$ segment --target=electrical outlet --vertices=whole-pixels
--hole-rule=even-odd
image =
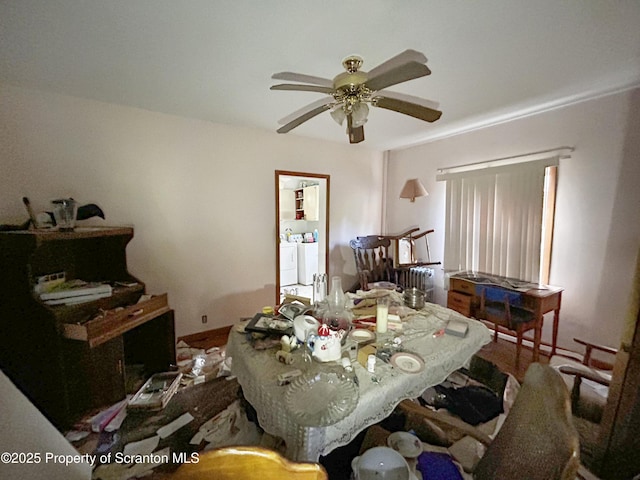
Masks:
[[[207,315],[202,315],[201,319],[203,324],[206,324],[208,320],[207,317]]]

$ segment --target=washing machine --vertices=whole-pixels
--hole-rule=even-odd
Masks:
[[[297,283],[298,277],[297,244],[289,242],[280,242],[280,285],[283,286],[292,285]]]

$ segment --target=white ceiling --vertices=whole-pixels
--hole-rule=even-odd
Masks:
[[[321,97],[313,92],[269,91],[274,72],[289,71],[331,78],[342,71],[341,60],[353,52],[365,58],[364,71],[409,48],[425,53],[432,75],[392,87],[393,90],[438,101],[443,112],[441,120],[432,124],[377,108],[369,114],[363,146],[380,150],[396,148],[442,137],[458,131],[640,84],[640,1],[476,0],[112,0],[0,0],[0,81],[35,88],[188,117],[276,131],[279,119]],[[326,112],[288,133],[347,143],[345,132]]]

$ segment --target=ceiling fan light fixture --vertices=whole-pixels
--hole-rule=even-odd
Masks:
[[[431,72],[426,65],[426,56],[419,52],[409,49],[383,62],[368,72],[360,70],[363,64],[362,56],[352,55],[343,60],[344,71],[331,79],[288,72],[275,73],[271,78],[296,82],[281,84],[271,86],[271,90],[282,90],[312,92],[326,94],[324,98],[310,104],[279,122],[284,125],[277,129],[277,133],[286,133],[325,111],[329,111],[335,122],[341,126],[347,123],[347,133],[350,143],[359,143],[364,141],[364,125],[368,119],[370,105],[409,116],[427,122],[433,122],[439,119],[442,114],[434,103],[421,98],[386,90],[388,87],[429,75]]]
[[[354,104],[352,108],[352,119],[354,127],[358,127],[362,126],[367,122],[369,110],[367,104],[362,102],[357,102],[359,103]]]
[[[340,125],[343,125],[346,115],[342,106],[339,106],[331,111],[330,114],[334,121]]]

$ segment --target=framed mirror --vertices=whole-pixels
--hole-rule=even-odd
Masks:
[[[329,216],[330,194],[330,176],[321,174],[275,170],[276,230],[276,304],[280,304],[286,293],[309,298],[313,301],[313,274],[328,274],[329,256]]]

